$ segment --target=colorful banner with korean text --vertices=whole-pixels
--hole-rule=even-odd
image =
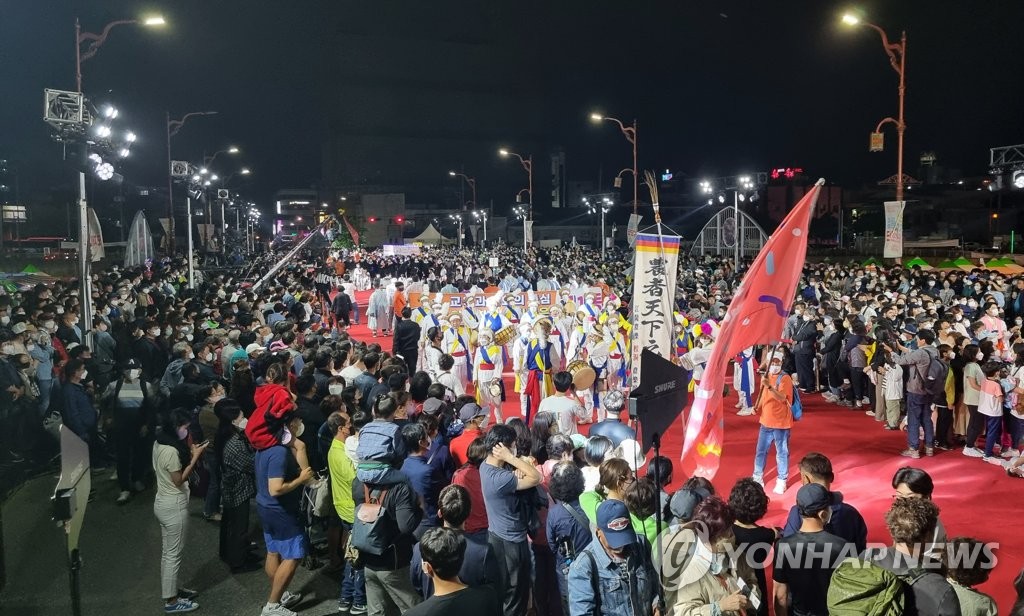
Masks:
[[[674,300],[680,236],[639,233],[636,236],[632,308],[631,357],[631,390],[640,385],[640,356],[644,347],[667,359],[671,357],[672,346]]]
[[[899,258],[903,256],[903,214],[906,202],[894,201],[884,202],[885,218],[885,232],[884,239],[883,258]]]
[[[432,304],[436,303],[437,295],[441,296],[440,304],[447,304],[450,309],[460,309],[468,305],[472,309],[486,310],[487,299],[496,293],[470,295],[463,293],[434,293],[429,295]],[[535,291],[531,293],[536,297],[539,309],[543,311],[555,305],[562,305],[559,296],[561,291]],[[595,287],[587,289],[579,289],[569,294],[569,300],[576,306],[582,305],[585,293],[595,293],[594,305],[599,308],[603,305],[603,299],[600,288]],[[507,303],[524,311],[528,308],[529,299],[526,292],[507,294],[510,298]],[[420,299],[423,293],[416,291],[408,291],[408,305],[414,308],[420,306]]]

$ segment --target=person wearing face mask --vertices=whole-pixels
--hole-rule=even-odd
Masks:
[[[898,342],[893,346],[886,343],[885,348],[892,354],[898,349],[899,354],[894,356],[895,363],[905,367],[910,374],[906,389],[908,427],[907,434],[907,447],[900,455],[916,459],[920,457],[920,429],[924,429],[924,447],[926,456],[934,456],[934,425],[931,419],[931,409],[936,393],[944,389],[946,378],[945,371],[938,380],[929,378],[929,371],[934,360],[948,371],[948,367],[939,360],[937,349],[933,345],[935,339],[933,331],[923,329],[916,332],[917,350],[912,350],[907,346]]]
[[[97,426],[98,413],[82,384],[88,373],[82,360],[75,359],[68,362],[64,368],[65,381],[63,419],[64,425],[87,443],[91,444],[94,439]]]
[[[45,417],[49,411],[51,397],[54,385],[54,362],[55,352],[51,344],[51,338],[49,332],[39,332],[29,342],[26,346],[26,350],[35,363],[35,373],[36,381],[40,391],[38,408],[39,418]]]
[[[193,357],[192,362],[199,369],[200,377],[205,381],[212,381],[218,378],[214,367],[215,355],[210,342],[196,342],[192,346]]]
[[[785,324],[782,335],[782,340],[792,340],[803,322],[802,317],[806,308],[806,303],[799,301],[793,304],[792,311]]]
[[[827,596],[832,573],[843,557],[845,551],[853,549],[846,540],[825,530],[832,518],[835,493],[816,483],[808,483],[799,489],[796,499],[796,505],[801,521],[800,529],[795,533],[779,540],[775,548],[775,562],[773,571],[775,614],[785,616],[790,614],[820,616],[828,616]]]
[[[161,329],[155,321],[147,320],[143,327],[143,335],[136,339],[133,347],[134,355],[142,365],[142,380],[150,390],[150,395],[157,395],[160,390],[160,381],[167,369],[168,363],[168,354],[161,337]]]
[[[817,340],[824,327],[816,321],[815,316],[811,311],[805,309],[802,315],[802,319],[793,336],[793,354],[800,388],[802,393],[809,394],[815,392],[817,388],[814,366],[814,359],[816,350]]]
[[[233,574],[261,569],[260,559],[249,552],[249,533],[250,501],[256,495],[255,476],[255,452],[245,436],[244,429],[247,423],[246,418],[237,402],[228,397],[214,404],[214,412],[219,422],[213,444],[213,452],[220,461],[222,516],[219,531],[219,555],[221,560],[230,567]]]
[[[679,561],[674,563],[674,576],[666,580],[665,601],[671,613],[682,616],[714,614],[725,616],[754,615],[758,606],[768,599],[759,595],[757,580],[744,557],[733,562],[729,555],[735,540],[733,529],[735,517],[725,500],[717,496],[708,496],[697,505],[689,522],[673,528],[664,540],[666,553],[679,554]]]
[[[431,448],[431,440],[422,423],[412,421],[401,428],[401,436],[404,440],[409,453],[402,465],[401,470],[409,479],[410,484],[423,505],[424,515],[413,534],[418,540],[427,529],[441,526],[437,515],[439,492],[446,482],[439,469],[428,462],[428,453]]]
[[[129,359],[124,365],[119,378],[114,385],[113,400],[117,401],[114,407],[114,432],[117,472],[120,493],[116,501],[119,505],[126,504],[131,498],[133,492],[142,492],[145,488],[145,480],[149,472],[146,440],[150,430],[152,408],[141,382],[141,365],[134,359]]]
[[[63,314],[60,324],[57,329],[56,334],[66,346],[72,343],[82,344],[83,339],[81,330],[78,326],[79,318],[77,312],[69,311]]]
[[[263,529],[267,552],[265,571],[270,581],[270,590],[267,602],[262,611],[262,616],[295,616],[290,608],[301,601],[301,595],[286,590],[301,561],[308,551],[303,527],[299,519],[302,494],[301,488],[315,477],[312,467],[302,463],[306,456],[304,443],[301,439],[304,427],[301,417],[293,409],[294,405],[282,405],[265,412],[265,425],[267,432],[274,440],[274,445],[256,452],[255,459],[256,494],[257,512]]]
[[[156,432],[156,439],[152,452],[152,464],[155,472],[157,489],[153,510],[161,528],[162,545],[161,566],[161,584],[165,613],[181,613],[195,611],[200,605],[194,601],[195,592],[178,586],[178,574],[183,556],[188,523],[189,477],[195,470],[209,443],[191,444],[189,438],[190,413],[186,409],[176,408],[161,414]]]
[[[783,351],[776,351],[771,354],[767,375],[761,379],[761,392],[757,401],[756,410],[760,416],[760,426],[754,461],[753,479],[763,486],[763,477],[768,449],[771,444],[775,445],[778,477],[773,491],[777,494],[785,493],[788,476],[789,448],[790,431],[793,424],[792,404],[794,398],[792,377],[782,372],[782,365],[785,358]]]
[[[91,364],[93,368],[93,379],[98,391],[104,390],[108,385],[116,379],[117,357],[116,342],[109,332],[109,324],[104,318],[96,317],[93,322],[93,360]]]

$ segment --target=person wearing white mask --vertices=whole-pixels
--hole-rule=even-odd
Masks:
[[[133,358],[124,365],[118,380],[114,384],[114,391],[112,399],[116,401],[114,412],[114,432],[118,482],[121,489],[116,501],[118,505],[126,504],[131,498],[133,492],[142,492],[145,488],[144,480],[148,472],[148,452],[144,444],[150,433],[147,418],[149,412],[147,396],[141,384],[141,364]]]
[[[88,444],[94,440],[97,426],[98,414],[82,384],[88,373],[82,360],[76,359],[68,362],[64,368],[65,378],[63,420],[63,424]]]
[[[792,405],[794,398],[792,377],[782,372],[784,353],[778,350],[771,354],[767,375],[761,380],[761,392],[758,398],[755,410],[760,415],[760,426],[754,461],[753,479],[762,486],[768,448],[773,442],[776,450],[777,478],[773,492],[780,495],[785,493],[788,476],[790,431],[793,423]]]
[[[54,372],[54,351],[49,332],[44,331],[36,334],[26,345],[26,350],[35,362],[36,380],[40,391],[38,411],[40,418],[45,417],[49,410],[51,395],[53,390]]]
[[[161,414],[152,453],[152,464],[155,472],[157,489],[154,504],[154,513],[161,527],[162,546],[161,563],[161,589],[165,613],[182,613],[196,610],[200,605],[193,600],[196,592],[177,586],[178,575],[183,555],[188,522],[188,505],[190,492],[188,478],[196,468],[209,443],[193,444],[188,443],[191,415],[181,408]]]
[[[220,462],[222,514],[219,531],[220,538],[219,549],[220,559],[235,573],[254,571],[261,568],[260,559],[249,553],[249,532],[250,502],[256,493],[254,473],[254,462],[255,452],[243,432],[248,422],[239,404],[230,398],[225,398],[214,405],[214,412],[220,421],[213,443],[213,451]]]

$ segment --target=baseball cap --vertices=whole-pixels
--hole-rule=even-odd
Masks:
[[[819,484],[812,483],[801,486],[797,493],[796,504],[801,515],[805,517],[810,517],[827,508],[833,504],[833,496],[825,487]]]
[[[571,435],[570,437],[573,444],[573,449],[577,450],[585,447],[587,443],[587,438],[580,434],[576,433]]]
[[[429,415],[435,415],[442,407],[445,401],[435,398],[429,398],[423,402],[422,407],[423,412]]]
[[[697,506],[711,495],[703,488],[683,488],[676,492],[671,498],[669,504],[670,513],[677,518],[686,521],[690,521]]]
[[[251,343],[245,348],[246,354],[251,355],[257,353],[261,353],[265,350],[260,344],[256,343]]]
[[[621,501],[610,499],[599,504],[596,514],[597,528],[601,530],[609,547],[613,549],[619,549],[636,542],[636,534],[633,530],[628,510],[625,504]]]
[[[27,329],[27,325],[23,322],[18,322],[12,326],[12,331],[15,335],[24,333]]]
[[[462,406],[459,412],[459,417],[462,422],[468,422],[478,417],[486,416],[487,415],[478,404],[470,402]]]

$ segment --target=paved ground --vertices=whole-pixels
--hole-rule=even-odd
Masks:
[[[106,473],[92,477],[97,496],[87,509],[80,547],[84,563],[82,574],[82,603],[84,616],[137,616],[147,614],[162,614],[159,577],[160,531],[152,512],[153,489],[138,495],[126,506],[116,506],[117,486]],[[7,585],[0,594],[0,613],[21,616],[54,616],[71,614],[64,534],[50,519],[50,499],[57,476],[50,474],[29,481],[3,504],[3,528],[6,551]],[[223,616],[257,616],[265,602],[268,584],[263,571],[233,575],[217,557],[218,527],[201,519],[201,502],[194,497],[180,584],[200,591],[198,614]],[[290,590],[304,592],[305,598],[298,607],[303,616],[336,615],[337,578],[300,568]]]

